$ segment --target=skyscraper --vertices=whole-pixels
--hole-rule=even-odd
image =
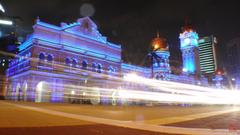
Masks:
[[[204,37],[199,39],[198,41],[199,45],[199,54],[200,66],[200,70],[202,74],[206,75],[210,75],[214,73],[216,73],[215,72],[217,68],[217,63],[215,47],[217,43],[216,37],[212,36],[207,36],[209,37]]]

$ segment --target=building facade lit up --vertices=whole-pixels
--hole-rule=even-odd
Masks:
[[[190,27],[188,26],[184,26],[182,34],[181,32],[179,37],[180,41],[180,44],[182,53],[183,65],[183,71],[189,74],[199,74],[200,67],[199,66],[199,57],[198,42],[198,38],[199,38],[197,33]]]
[[[121,82],[123,77],[129,73],[136,73],[137,75],[149,78],[153,77],[157,79],[162,80],[186,83],[198,85],[207,85],[207,78],[198,78],[190,74],[195,74],[199,71],[198,48],[198,36],[196,32],[192,31],[184,31],[180,34],[181,48],[183,55],[183,69],[187,72],[180,75],[171,74],[169,59],[170,54],[166,42],[158,36],[153,43],[163,42],[165,44],[154,51],[157,56],[153,61],[152,67],[142,67],[122,62],[121,51],[122,51],[121,46],[108,41],[106,37],[102,36],[98,30],[97,25],[88,17],[78,19],[75,23],[70,24],[62,23],[58,26],[52,25],[41,21],[37,19],[33,27],[33,33],[27,37],[26,41],[19,46],[20,53],[18,55],[15,59],[11,61],[10,66],[7,72],[6,98],[14,100],[21,100],[39,102],[68,102],[69,96],[80,95],[84,98],[85,95],[99,95],[99,98],[91,102],[94,103],[103,103],[109,101],[109,97],[105,97],[100,95],[114,95],[114,93],[109,93],[109,91],[91,91],[91,88],[102,88],[117,89],[120,87],[136,87],[131,84]],[[141,88],[145,87],[145,91],[149,89],[142,85]]]
[[[207,37],[204,37],[200,39],[199,40],[199,51],[200,67],[201,73],[206,74],[214,74],[217,69],[217,63],[216,52],[215,47],[217,43],[216,38],[217,37],[211,36]]]

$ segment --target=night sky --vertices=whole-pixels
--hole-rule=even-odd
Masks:
[[[5,9],[8,16],[19,16],[23,20],[18,22],[18,33],[21,35],[25,35],[31,33],[32,27],[35,18],[40,17],[40,20],[50,23],[58,25],[62,22],[73,22],[77,20],[77,18],[90,15],[91,17],[98,26],[100,31],[103,35],[108,37],[108,40],[118,44],[121,44],[123,49],[123,57],[124,61],[139,65],[146,65],[146,56],[152,39],[156,36],[156,32],[159,31],[161,36],[165,37],[170,47],[171,57],[172,62],[181,60],[181,54],[179,48],[179,41],[178,37],[186,17],[190,19],[192,24],[198,33],[200,37],[207,36],[212,34],[216,36],[219,43],[217,49],[219,65],[224,64],[223,59],[225,47],[227,42],[232,39],[240,36],[240,7],[237,0],[197,0],[133,0],[2,0],[1,2]]]

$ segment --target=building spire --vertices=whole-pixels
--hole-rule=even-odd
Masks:
[[[41,22],[40,21],[40,17],[38,15],[35,21],[35,23]]]
[[[157,30],[157,38],[159,38],[160,37],[159,30]]]
[[[192,26],[191,21],[188,16],[186,16],[184,22],[184,26],[182,28],[183,33],[185,31],[193,31],[193,27]]]

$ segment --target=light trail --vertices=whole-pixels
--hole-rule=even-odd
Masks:
[[[111,101],[113,97],[113,93],[115,92],[114,98],[117,100],[121,101],[121,100],[129,102],[133,101],[144,102],[146,103],[150,101],[153,101],[161,103],[179,103],[200,104],[240,104],[239,100],[226,98],[222,98],[210,97],[202,95],[201,96],[197,95],[184,95],[168,93],[158,92],[141,91],[137,90],[125,89],[112,89],[104,88],[88,87],[82,86],[66,85],[63,87],[67,88],[68,92],[65,92],[64,95],[60,96],[61,97],[73,99],[93,100],[97,98],[105,97],[105,98],[109,98],[108,101]],[[45,97],[50,97],[50,95],[51,91],[44,91],[46,92]],[[98,91],[101,93],[100,97],[99,96],[99,95],[94,94],[94,91]],[[75,94],[72,94],[73,89]],[[85,92],[87,94],[82,94]],[[59,96],[54,96],[57,97]]]
[[[105,100],[124,100],[129,102],[134,101],[142,100],[145,102],[152,101],[162,103],[178,103],[201,104],[231,104],[240,105],[240,91],[234,90],[227,90],[204,87],[193,85],[174,82],[162,81],[141,77],[134,74],[129,74],[123,77],[119,76],[112,76],[107,74],[101,73],[92,72],[88,67],[88,70],[71,67],[72,70],[76,71],[75,75],[82,76],[82,72],[87,72],[91,77],[91,74],[96,74],[102,77],[114,80],[116,83],[112,82],[112,86],[116,88],[113,88],[100,88],[84,86],[63,84],[64,86],[56,84],[53,84],[57,87],[64,87],[64,94],[55,95],[55,97],[59,97],[79,99],[88,99],[90,100],[96,98],[108,98]],[[54,63],[44,62],[45,65],[52,66],[57,70],[70,68],[63,63]],[[29,60],[32,62],[39,62],[39,58],[29,58],[25,57],[23,58]],[[44,97],[51,96],[52,91],[44,90],[46,94],[42,96]],[[127,83],[131,83],[131,84],[144,86],[144,90],[143,88],[138,86],[134,87],[124,85]],[[0,53],[7,55],[18,57],[20,57],[15,55],[3,52]]]

